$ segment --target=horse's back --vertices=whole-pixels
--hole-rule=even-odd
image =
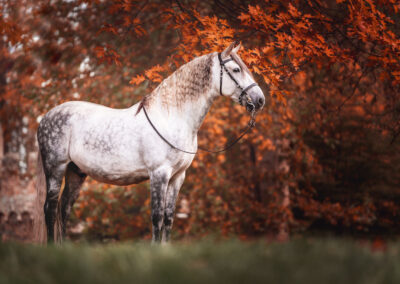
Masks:
[[[128,111],[130,109],[117,109],[89,102],[83,101],[70,101],[61,104],[57,106],[52,109],[46,114],[44,118],[48,117],[52,118],[57,115],[61,114],[70,117],[75,116],[84,117],[94,113],[102,113],[108,115],[114,113],[120,113],[124,111]],[[137,107],[138,104],[131,107],[133,108]]]
[[[42,119],[39,125],[38,132],[45,129],[48,131],[59,132],[64,130],[68,127],[74,127],[73,123],[83,125],[79,123],[95,118],[100,122],[100,118],[108,119],[123,116],[127,112],[134,113],[136,108],[138,107],[138,103],[129,109],[116,109],[101,105],[83,101],[70,101],[59,105],[50,110]]]

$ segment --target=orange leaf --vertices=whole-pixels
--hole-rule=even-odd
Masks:
[[[137,76],[132,78],[129,83],[133,85],[138,85],[144,81],[145,79],[146,78],[142,75],[137,75]]]

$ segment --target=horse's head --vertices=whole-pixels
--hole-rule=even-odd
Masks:
[[[240,48],[240,44],[235,47],[235,43],[233,43],[222,52],[218,54],[218,66],[214,70],[218,70],[213,77],[213,82],[215,86],[219,91],[220,95],[230,97],[235,101],[246,107],[249,112],[258,111],[264,106],[265,98],[261,89],[255,81],[251,73],[238,55],[237,53]]]

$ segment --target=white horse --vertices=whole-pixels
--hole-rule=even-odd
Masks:
[[[73,101],[62,104],[49,111],[40,122],[37,133],[39,149],[38,169],[42,171],[38,178],[38,200],[44,208],[44,221],[36,226],[38,235],[42,234],[42,241],[45,237],[47,226],[47,238],[49,242],[54,240],[54,226],[56,219],[60,221],[61,229],[56,233],[57,238],[61,238],[72,207],[79,194],[80,188],[87,175],[98,181],[117,185],[137,184],[150,178],[152,233],[153,242],[169,241],[177,195],[185,178],[185,173],[192,161],[197,150],[197,133],[214,99],[220,95],[229,97],[247,107],[249,111],[258,111],[263,107],[265,100],[262,90],[255,82],[251,74],[237,54],[239,47],[232,44],[221,53],[213,53],[199,57],[184,65],[166,79],[140,102],[127,109],[114,109],[86,102]],[[65,177],[65,186],[59,199],[59,195],[63,177]]]

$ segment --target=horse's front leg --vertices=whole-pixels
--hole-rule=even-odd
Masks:
[[[164,226],[162,236],[162,242],[164,243],[169,241],[174,217],[174,213],[176,205],[176,201],[178,196],[179,191],[184,181],[185,177],[185,170],[172,178],[169,183],[166,195],[166,205],[164,219]]]
[[[151,204],[152,232],[152,242],[157,243],[161,242],[161,235],[164,221],[166,194],[170,176],[166,171],[158,171],[151,174],[150,177]]]
[[[80,189],[87,175],[82,172],[73,162],[70,162],[67,167],[65,178],[65,186],[62,193],[61,200],[61,204],[62,230],[63,238],[65,238],[66,232],[66,227],[72,207],[79,195]]]

